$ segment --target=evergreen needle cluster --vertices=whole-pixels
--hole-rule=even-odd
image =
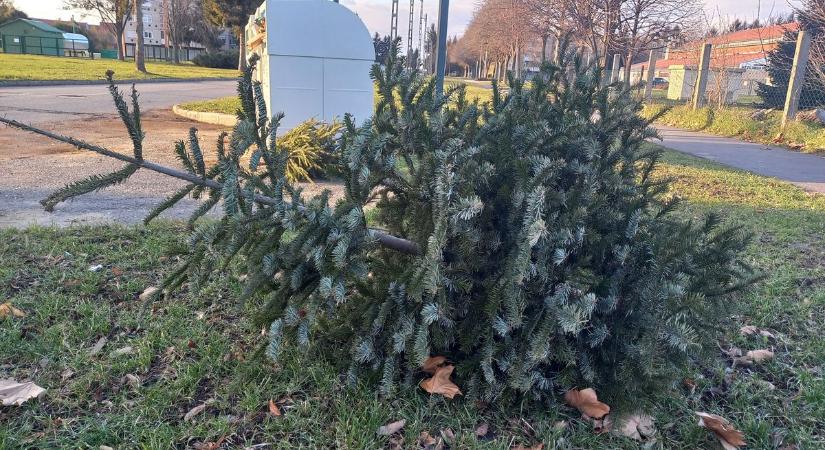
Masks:
[[[456,364],[455,381],[470,398],[490,402],[521,397],[549,402],[571,387],[595,387],[606,400],[646,398],[675,379],[684,365],[714,346],[719,326],[732,309],[731,294],[754,279],[740,255],[749,238],[740,229],[723,227],[714,216],[691,222],[673,214],[679,199],[667,196],[668,182],[651,177],[660,153],[642,144],[656,134],[638,114],[640,106],[624,89],[599,86],[600,73],[572,56],[559,66],[548,65],[528,85],[513,79],[506,95],[495,85],[491,103],[468,102],[460,86],[438,96],[434,80],[406,68],[395,47],[386,64],[372,69],[379,96],[374,116],[359,126],[348,116],[334,144],[333,169],[343,177],[345,197],[332,204],[328,191],[308,199],[286,174],[290,150],[275,139],[280,115],[269,118],[259,85],[250,80],[255,61],[239,82],[240,120],[232,133],[217,140],[217,164],[207,167],[195,132],[175,148],[190,184],[158,207],[150,219],[188,195],[205,199],[193,218],[187,260],[165,280],[165,289],[187,284],[194,289],[235,260],[248,276],[242,299],[261,303],[260,321],[269,327],[268,354],[275,359],[287,347],[316,349],[339,361],[351,380],[366,379],[379,384],[383,393],[390,396],[399,384],[419,381],[419,365],[431,355],[443,355]],[[76,184],[50,198],[47,205],[125,180],[135,169],[131,163],[122,171]],[[111,89],[135,147],[135,159],[139,161],[142,135],[136,93],[131,113],[115,87]],[[223,208],[221,219],[194,222],[211,208]],[[371,207],[382,232],[368,228],[365,212]]]

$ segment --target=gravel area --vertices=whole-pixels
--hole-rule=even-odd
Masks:
[[[24,227],[32,225],[48,225],[63,226],[79,224],[121,223],[128,224],[139,223],[156,204],[179,189],[184,183],[144,169],[140,171],[124,184],[86,195],[57,206],[54,213],[46,213],[38,202],[60,187],[95,173],[104,173],[121,167],[122,163],[24,132],[0,126],[0,227]],[[144,142],[144,156],[147,160],[178,167],[172,148],[175,141],[186,138],[190,127],[197,127],[205,153],[211,154],[218,135],[224,127],[196,123],[174,116],[169,110],[147,112],[142,116],[146,136]],[[128,136],[118,118],[112,115],[99,115],[85,119],[59,123],[40,123],[39,127],[81,139],[116,150],[131,153]],[[187,199],[161,217],[173,219],[186,218],[197,206],[197,200]],[[318,183],[304,185],[308,196],[327,188],[340,194],[340,185],[335,183]]]

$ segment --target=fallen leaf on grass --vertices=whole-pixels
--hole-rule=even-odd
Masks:
[[[139,295],[139,299],[142,301],[147,301],[157,294],[159,292],[159,288],[157,287],[152,286],[147,288]]]
[[[389,436],[394,434],[400,431],[404,427],[406,423],[406,419],[402,419],[382,426],[376,431],[379,436]]]
[[[193,420],[193,418],[204,411],[207,405],[207,403],[203,403],[201,404],[196,406],[189,410],[184,416],[183,420],[186,422]]]
[[[26,316],[25,312],[13,306],[11,302],[6,302],[0,305],[0,320],[10,316],[17,318],[22,318]]]
[[[478,438],[482,438],[488,435],[489,429],[489,425],[485,422],[486,423],[482,423],[476,428],[475,433]]]
[[[419,447],[425,450],[441,450],[445,447],[441,439],[431,436],[427,431],[423,431],[419,436],[417,444],[418,443]]]
[[[133,353],[134,349],[130,346],[126,346],[115,350],[111,353],[111,356],[118,356],[127,355]]]
[[[719,440],[725,450],[734,450],[745,445],[744,437],[743,433],[737,430],[732,424],[722,417],[717,415],[701,412],[695,412],[699,417],[699,425],[713,432]]]
[[[768,360],[772,359],[774,357],[774,353],[772,351],[765,349],[761,349],[759,350],[755,350],[747,352],[745,356],[755,363],[759,363]]]
[[[447,359],[443,356],[433,356],[424,361],[422,365],[422,371],[429,374],[434,374],[439,367],[443,366]]]
[[[761,336],[769,338],[775,338],[774,334],[767,330],[761,329],[755,326],[751,325],[747,325],[740,328],[740,333],[745,336],[761,335]]]
[[[123,275],[124,271],[121,268],[117,267],[113,267],[111,270],[112,274],[119,277],[119,276]]]
[[[772,351],[765,349],[761,349],[759,350],[755,350],[749,351],[743,356],[734,359],[734,366],[747,366],[751,365],[755,363],[760,363],[771,359],[774,357],[774,353]]]
[[[100,338],[99,339],[91,349],[90,348],[89,355],[93,356],[100,352],[108,341],[108,337],[104,336]]]
[[[450,428],[445,428],[440,431],[441,437],[443,440],[447,445],[452,445],[455,440],[456,437],[454,431]]]
[[[539,443],[529,447],[524,446],[520,444],[511,447],[511,450],[541,450],[545,447],[543,443]]]
[[[35,398],[42,394],[46,390],[32,382],[27,382],[21,383],[11,379],[0,379],[0,400],[4,406],[21,405],[26,401],[30,399]]]
[[[420,382],[420,386],[426,391],[431,394],[440,394],[449,399],[453,399],[455,395],[460,395],[462,394],[458,386],[450,381],[450,377],[454,369],[454,365],[449,365],[445,366],[439,367],[435,370],[433,377],[424,380]]]
[[[642,413],[637,413],[635,414],[624,417],[618,421],[618,427],[614,427],[614,432],[638,441],[641,441],[654,435],[656,431],[653,418],[649,415]]]
[[[583,414],[589,418],[600,419],[607,415],[610,411],[610,406],[599,401],[596,393],[591,387],[583,390],[572,389],[567,392],[564,397],[566,402],[571,406],[576,408]]]
[[[268,405],[270,414],[277,417],[277,416],[281,416],[282,414],[279,407],[277,405],[272,399],[270,399]]]

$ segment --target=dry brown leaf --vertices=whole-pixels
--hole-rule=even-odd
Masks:
[[[420,382],[420,386],[426,391],[431,394],[440,394],[449,399],[453,399],[455,395],[460,395],[462,394],[458,386],[450,381],[450,377],[454,369],[454,365],[448,365],[437,368],[432,378],[425,379]]]
[[[433,356],[426,359],[422,365],[422,371],[429,374],[434,374],[439,367],[444,365],[447,359],[443,356]]]
[[[653,418],[649,415],[642,413],[637,413],[622,418],[618,422],[618,427],[613,428],[615,433],[640,441],[645,439],[654,435],[656,431]]]
[[[17,405],[21,405],[26,401],[30,399],[35,398],[42,394],[46,390],[32,382],[25,382],[21,383],[11,379],[0,379],[0,403],[5,406]]]
[[[100,338],[99,339],[91,349],[90,348],[89,355],[93,356],[100,352],[108,341],[108,337],[104,336]]]
[[[403,419],[381,426],[376,433],[380,436],[389,436],[394,434],[400,431],[404,427],[406,423],[406,419]]]
[[[511,450],[541,450],[545,447],[543,443],[539,443],[529,447],[524,446],[520,444],[511,447]]]
[[[444,446],[442,440],[438,438],[431,436],[427,431],[423,431],[419,436],[417,443],[418,443],[419,447],[425,450],[441,450]]]
[[[774,353],[772,351],[765,349],[756,350],[748,351],[745,356],[747,358],[751,361],[758,363],[772,359],[774,357]]]
[[[699,425],[712,431],[726,450],[734,450],[745,445],[744,437],[743,433],[734,428],[732,424],[722,417],[717,415],[701,412],[695,412],[699,418]]]
[[[489,431],[489,427],[488,423],[484,422],[486,423],[482,423],[476,428],[475,432],[476,436],[480,438],[483,437],[487,436]]]
[[[456,437],[454,431],[450,428],[445,428],[440,431],[441,436],[444,442],[449,445],[452,445],[455,440]]]
[[[610,411],[610,406],[599,401],[596,393],[591,387],[583,390],[572,389],[566,393],[564,397],[566,402],[571,406],[577,408],[581,413],[590,418],[599,419],[607,415]]]
[[[13,306],[11,302],[6,302],[0,305],[0,319],[3,319],[7,317],[22,318],[26,316],[25,312]]]
[[[270,399],[268,405],[270,414],[277,417],[277,416],[281,416],[282,414],[279,407],[277,405],[272,399]]]
[[[752,336],[758,334],[764,337],[771,338],[771,339],[775,338],[774,334],[767,330],[761,329],[755,326],[751,325],[747,325],[740,328],[740,333],[745,336]]]
[[[203,403],[201,404],[196,406],[189,410],[184,416],[184,421],[187,422],[191,421],[196,416],[204,411],[207,405],[207,403]]]
[[[147,288],[139,295],[139,299],[142,301],[147,301],[151,298],[159,291],[159,287],[157,287],[152,286]]]

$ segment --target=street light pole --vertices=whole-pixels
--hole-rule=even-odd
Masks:
[[[448,22],[449,0],[439,0],[438,42],[437,46],[436,73],[436,90],[439,95],[443,93],[444,79],[446,67],[447,37]]]

